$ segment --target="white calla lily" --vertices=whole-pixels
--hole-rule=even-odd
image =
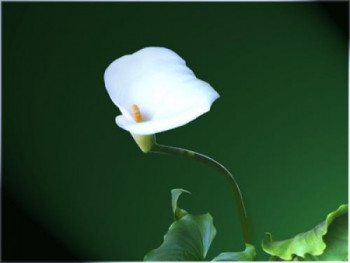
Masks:
[[[142,151],[146,153],[159,153],[186,157],[203,163],[217,169],[231,184],[238,207],[245,243],[250,243],[250,230],[245,208],[239,187],[233,176],[224,166],[208,156],[185,149],[158,144],[155,138],[155,134],[184,125],[210,110],[211,105],[220,95],[207,83],[196,78],[193,72],[186,65],[185,61],[173,51],[162,47],[146,47],[130,55],[126,55],[117,59],[109,65],[104,74],[105,85],[112,100],[119,108],[122,114],[116,117],[116,122],[118,126],[130,132],[132,136]]]
[[[137,136],[142,135],[151,135],[181,126],[193,120],[203,114],[209,111],[212,104],[220,95],[207,83],[201,80],[197,79],[193,72],[186,65],[185,61],[174,52],[166,48],[160,47],[146,47],[130,55],[126,55],[117,59],[109,65],[105,72],[104,77],[106,88],[112,100],[118,107],[123,115],[116,116],[116,122],[118,126]]]

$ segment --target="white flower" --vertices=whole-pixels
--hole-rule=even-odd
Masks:
[[[119,108],[122,114],[116,117],[116,122],[118,126],[128,131],[134,135],[147,135],[154,134],[181,126],[191,121],[210,110],[211,105],[220,95],[207,83],[196,78],[193,72],[187,67],[185,62],[182,58],[172,51],[168,49],[160,47],[146,47],[130,55],[126,55],[117,59],[109,65],[105,72],[104,77],[106,88],[112,100]]]

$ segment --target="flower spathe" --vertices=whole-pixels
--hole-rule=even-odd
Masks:
[[[220,95],[207,83],[201,80],[197,79],[193,72],[186,65],[185,61],[174,52],[166,48],[160,47],[146,47],[130,55],[126,55],[117,59],[109,65],[105,72],[104,77],[106,88],[112,100],[118,107],[123,115],[116,116],[116,122],[118,126],[128,131],[134,135],[150,135],[175,128],[183,125],[193,120],[203,114],[209,111],[212,104]],[[135,121],[133,110],[135,107],[139,110],[138,114],[142,115],[142,121]]]

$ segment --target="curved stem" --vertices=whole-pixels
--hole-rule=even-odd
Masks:
[[[221,164],[213,159],[209,157],[199,153],[185,149],[163,145],[158,145],[160,144],[155,143],[152,148],[151,152],[156,153],[160,153],[164,154],[175,155],[189,158],[200,162],[210,166],[217,170],[227,179],[230,184],[232,188],[236,204],[238,208],[240,223],[242,228],[243,236],[245,243],[251,243],[251,235],[250,224],[249,226],[246,210],[244,204],[242,195],[238,185],[235,179],[231,173]]]

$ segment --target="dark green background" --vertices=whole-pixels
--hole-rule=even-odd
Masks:
[[[213,104],[211,111],[188,125],[157,135],[159,143],[189,148],[209,155],[226,165],[235,175],[242,189],[254,229],[255,243],[260,261],[269,258],[260,249],[260,240],[265,238],[265,231],[271,231],[277,239],[283,239],[312,227],[324,219],[326,214],[347,201],[348,186],[347,169],[347,80],[347,35],[348,3],[323,4],[310,3],[2,3],[3,34],[2,131],[3,136],[2,251],[4,260],[142,260],[145,253],[159,245],[172,220],[170,205],[170,189],[183,188],[192,192],[192,196],[183,196],[180,205],[193,213],[211,212],[218,232],[208,259],[224,251],[235,251],[243,249],[238,219],[229,186],[216,172],[191,161],[167,156],[142,154],[128,133],[116,126],[114,119],[120,112],[108,97],[103,80],[104,70],[114,59],[147,46],[162,46],[170,48],[184,58],[199,78],[209,82],[222,97]]]

